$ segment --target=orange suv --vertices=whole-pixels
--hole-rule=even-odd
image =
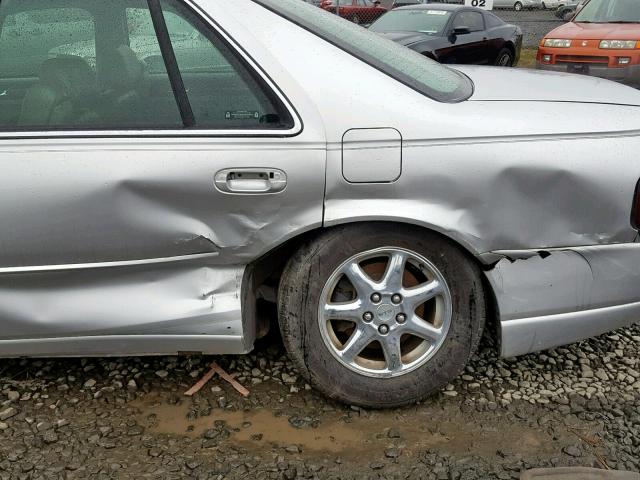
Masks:
[[[585,74],[617,81],[633,86],[640,87],[640,0],[589,0],[570,22],[553,30],[541,42],[537,56],[537,69]]]

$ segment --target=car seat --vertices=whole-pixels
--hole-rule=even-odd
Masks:
[[[62,56],[46,60],[41,66],[38,82],[28,90],[23,100],[18,124],[31,126],[72,125],[87,123],[96,115],[88,109],[85,102],[95,93],[95,76],[89,64],[82,57],[72,56]]]
[[[145,72],[144,65],[137,57],[134,51],[129,46],[119,45],[110,56],[110,66],[105,76],[106,80],[106,89],[103,101],[105,118],[113,122],[128,124],[138,123],[142,115],[142,101],[139,91],[142,87]]]

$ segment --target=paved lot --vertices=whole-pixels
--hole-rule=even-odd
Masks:
[[[494,13],[505,21],[520,26],[524,32],[523,48],[537,48],[540,41],[546,34],[555,28],[565,23],[557,18],[556,18],[553,11],[525,11],[517,12],[510,10],[495,10]]]
[[[328,479],[516,479],[522,469],[537,466],[593,465],[638,471],[640,467],[640,327],[636,326],[565,348],[510,360],[500,360],[487,339],[465,373],[436,397],[410,408],[381,411],[362,410],[328,401],[311,390],[291,368],[276,336],[263,341],[251,356],[214,358],[252,391],[245,400],[225,382],[215,379],[191,399],[182,394],[205,372],[213,357],[46,360],[13,360],[0,362],[0,479],[162,479],[185,478],[210,479],[282,479],[305,478]]]

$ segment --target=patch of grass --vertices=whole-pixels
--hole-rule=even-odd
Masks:
[[[517,66],[521,68],[535,68],[536,64],[536,59],[537,49],[522,49],[520,58],[519,62]]]

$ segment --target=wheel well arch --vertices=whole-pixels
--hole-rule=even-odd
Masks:
[[[508,40],[504,43],[503,48],[509,49],[514,55],[515,57],[516,49],[515,45],[512,41]]]
[[[358,225],[371,223],[392,225],[396,228],[404,228],[436,234],[452,245],[458,248],[469,261],[478,267],[483,274],[481,275],[487,308],[487,316],[485,324],[485,330],[496,342],[500,339],[498,305],[494,290],[484,272],[493,268],[495,264],[483,263],[471,248],[453,237],[433,228],[414,223],[389,220],[362,220],[360,221],[346,221],[326,226],[319,227],[295,236],[270,250],[248,265],[244,278],[242,287],[243,295],[243,323],[246,328],[254,325],[253,335],[248,335],[249,338],[261,338],[267,334],[273,318],[269,318],[269,310],[273,311],[274,306],[277,302],[278,290],[282,273],[291,255],[305,243],[313,240],[331,229],[354,227]]]
[[[516,56],[516,49],[515,45],[512,41],[508,40],[503,43],[503,44],[495,59],[494,58],[494,63],[496,63],[499,59],[500,54],[503,49],[508,49],[513,57],[513,63],[515,66]]]

